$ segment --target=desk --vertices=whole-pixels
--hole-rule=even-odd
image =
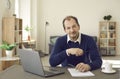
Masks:
[[[3,70],[17,63],[19,63],[19,59],[21,58],[18,57],[0,57],[0,61],[2,62],[1,65],[1,70]]]
[[[30,48],[35,49],[36,47],[36,41],[34,40],[29,40],[31,41],[25,40],[22,41],[22,42],[25,48]]]
[[[13,66],[12,66],[9,68],[5,70],[0,73],[0,79],[118,79],[118,74],[119,76],[118,72],[119,74],[118,70],[115,74],[105,74],[100,71],[100,69],[92,71],[95,75],[96,76],[88,77],[72,77],[68,71],[67,68],[60,68],[65,71],[65,74],[63,74],[51,77],[46,78],[38,76],[39,75],[35,75],[24,71],[21,65],[15,65]]]

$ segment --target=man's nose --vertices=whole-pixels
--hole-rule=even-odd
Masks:
[[[69,30],[72,32],[75,30],[72,28]]]

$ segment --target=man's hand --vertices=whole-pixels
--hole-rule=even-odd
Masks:
[[[68,55],[72,55],[79,56],[83,55],[83,50],[79,48],[69,48],[71,49],[67,49],[66,51]]]
[[[80,71],[83,72],[89,71],[91,68],[88,64],[80,63],[78,64],[77,64],[75,68]]]

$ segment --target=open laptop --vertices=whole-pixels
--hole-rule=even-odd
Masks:
[[[19,49],[18,51],[21,61],[21,63],[23,67],[24,71],[25,71],[35,74],[45,77],[55,76],[56,75],[65,73],[63,72],[65,71],[58,70],[53,67],[48,67],[47,70],[45,70],[42,64],[41,58],[39,53],[38,52],[33,50]]]

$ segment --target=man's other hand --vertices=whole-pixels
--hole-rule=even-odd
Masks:
[[[79,48],[70,48],[66,50],[67,54],[68,55],[72,55],[79,56],[83,55],[83,50]]]

